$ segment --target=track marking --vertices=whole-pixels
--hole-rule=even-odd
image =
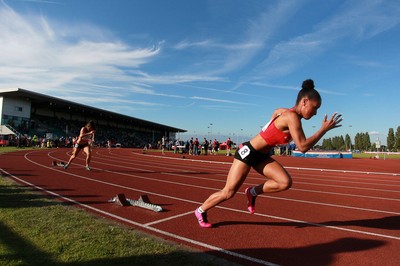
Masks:
[[[400,240],[400,237],[396,237],[387,235],[373,233],[364,231],[342,228],[334,226],[328,226],[320,224],[315,223],[311,223],[304,221],[281,217],[257,213],[256,215],[281,220],[300,223],[307,224],[339,230],[344,231],[348,231],[362,234],[371,235]],[[120,187],[129,190],[139,191],[163,197],[197,204],[202,204],[199,202],[170,196],[152,192],[140,190],[116,184],[87,177],[81,176],[63,171],[57,170],[58,171],[80,178],[116,187]],[[360,208],[345,206],[330,204],[319,203],[307,201],[281,198],[270,196],[265,196],[266,198],[271,198],[283,200],[293,201],[302,203],[306,203],[319,205],[323,205],[333,207],[340,207],[349,209],[353,209],[372,212],[376,212],[400,215],[400,213],[376,210]],[[220,206],[216,206],[216,208],[219,208],[242,213],[248,213],[245,211],[224,207]],[[33,161],[26,157],[29,153],[24,156],[27,160],[35,164],[42,166],[42,165]],[[44,166],[42,167],[49,168],[51,167]],[[216,188],[211,190],[217,190]]]
[[[37,189],[41,190],[45,192],[63,199],[74,203],[78,205],[95,211],[120,220],[149,230],[155,231],[162,234],[170,236],[176,239],[178,239],[207,248],[212,247],[211,249],[223,252],[230,255],[235,254],[242,255],[234,252],[229,251],[213,246],[191,239],[184,237],[177,236],[171,233],[148,226],[145,224],[138,223],[133,221],[88,205],[79,202],[43,188],[21,179],[7,172],[0,168],[0,171],[13,178],[19,181]],[[400,237],[390,236],[391,235],[380,234],[358,230],[351,229],[308,222],[300,220],[270,215],[256,213],[252,215],[256,215],[273,219],[280,220],[321,227],[343,231],[386,238],[397,240],[400,240]],[[236,212],[249,214],[248,212],[243,210],[239,210],[227,207],[219,206],[215,206],[218,208]],[[181,215],[177,215],[177,217],[188,215],[194,212],[186,212]],[[96,180],[90,178],[82,177],[85,179],[96,181]],[[247,257],[253,259],[255,259],[244,255],[241,258]],[[180,200],[189,201],[180,198],[175,199]],[[200,202],[190,201],[194,203],[200,204]],[[266,264],[260,263],[266,265],[275,265],[273,264]],[[166,197],[171,198],[173,197],[163,195]],[[261,260],[262,262],[271,263],[265,261]],[[165,220],[171,220],[169,219],[162,219]],[[128,188],[134,190],[136,189]]]
[[[322,184],[324,185],[314,183],[304,182],[299,181],[295,183],[310,185],[321,186],[329,187],[346,188],[362,190],[378,191],[387,192],[396,193],[400,193],[400,191],[396,190],[378,189],[374,188],[356,187],[348,186],[336,185]]]
[[[110,217],[117,220],[151,231],[167,236],[173,239],[177,239],[188,243],[212,250],[213,250],[235,257],[245,260],[263,265],[272,266],[277,266],[279,265],[270,262],[252,257],[242,254],[235,252],[230,251],[216,246],[211,245],[188,238],[176,235],[150,226],[146,224],[141,224],[117,215],[111,213],[91,206],[61,195],[43,188],[35,185],[19,178],[7,172],[0,168],[0,171],[4,173],[9,177],[11,177],[16,180],[29,186],[47,193],[62,199],[66,201],[71,202],[84,208],[89,209],[93,211]],[[188,213],[183,214],[187,215]]]
[[[349,173],[366,174],[387,175],[396,176],[400,176],[400,173],[377,172],[358,171],[352,170],[329,169],[319,168],[310,168],[298,167],[284,166],[284,168],[290,169],[301,170],[310,171],[331,172]],[[159,156],[155,155],[143,154],[132,152],[132,154],[140,156],[148,156],[152,157],[159,158],[174,160],[182,160],[182,158],[168,157]],[[231,162],[220,162],[203,160],[191,159],[187,159],[186,157],[185,161],[200,162],[206,163],[223,164],[227,164],[229,165],[233,163]]]
[[[368,196],[356,194],[349,194],[333,192],[329,192],[312,190],[302,189],[296,188],[292,188],[289,190],[303,191],[311,193],[327,194],[332,195],[337,195],[351,197],[355,197],[364,198],[381,200],[396,201],[400,201],[400,199],[390,198],[378,197],[372,196]]]
[[[400,213],[388,211],[362,208],[350,206],[333,204],[317,202],[307,201],[302,200],[279,197],[273,196],[261,195],[258,197],[271,198],[277,200],[282,200],[296,202],[325,206],[338,208],[351,209],[362,211],[382,213],[400,215]],[[165,197],[177,200],[182,200],[187,202],[194,203],[198,204],[200,202],[195,202],[178,198],[147,191],[135,189],[128,187],[91,178],[73,174],[60,170],[45,166],[30,160],[25,156],[27,160],[35,164],[67,174],[80,178],[85,179],[92,181],[101,183],[130,190],[138,191],[143,193],[147,193],[163,197]],[[194,185],[171,181],[163,180],[136,175],[121,173],[103,169],[97,168],[91,168],[94,169],[98,169],[107,172],[120,175],[134,177],[143,179],[153,181],[171,184],[183,186],[191,187],[216,191],[221,190],[218,188],[208,188],[201,186]],[[180,174],[163,173],[167,175],[180,176]],[[237,192],[237,194],[245,194],[242,192]],[[185,174],[181,176],[187,177]]]
[[[189,212],[188,212],[173,216],[168,217],[164,219],[160,219],[152,222],[147,223],[144,225],[148,226],[160,223],[171,220],[184,216],[188,215],[189,214],[194,214],[194,210],[193,210]]]

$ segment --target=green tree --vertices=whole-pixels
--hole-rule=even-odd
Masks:
[[[362,145],[361,140],[361,134],[359,133],[357,133],[355,137],[355,145],[354,149],[358,150],[362,150],[361,143]]]
[[[370,137],[367,131],[363,136],[363,144],[364,150],[371,150],[371,146],[372,146],[371,144]]]
[[[322,149],[327,150],[332,150],[333,148],[332,142],[331,138],[327,138],[329,139],[323,139],[322,145]]]
[[[398,126],[396,131],[395,138],[395,148],[394,146],[395,151],[400,151],[400,126]]]
[[[387,140],[387,147],[388,151],[394,151],[395,143],[395,139],[394,130],[393,128],[389,128]]]
[[[335,150],[344,150],[345,148],[345,144],[343,136],[336,136],[334,137],[333,137],[332,141],[332,145]]]
[[[363,151],[372,149],[371,148],[371,143],[370,138],[368,132],[364,133],[357,133],[355,137],[355,145],[354,149]]]

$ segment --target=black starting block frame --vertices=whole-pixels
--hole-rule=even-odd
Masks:
[[[151,203],[147,195],[141,195],[138,200],[134,200],[126,198],[125,194],[120,193],[122,194],[118,194],[107,202],[115,203],[121,206],[135,206],[143,208],[157,212],[159,212],[163,211],[162,207]]]
[[[64,167],[66,163],[61,161],[53,161],[52,164],[52,166],[57,166]]]

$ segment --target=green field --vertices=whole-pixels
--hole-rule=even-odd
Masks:
[[[376,155],[377,154],[371,153],[353,153],[353,158],[356,159],[367,159],[372,157]],[[393,154],[387,155],[379,154],[379,158],[382,159],[400,159],[400,155],[398,154]]]

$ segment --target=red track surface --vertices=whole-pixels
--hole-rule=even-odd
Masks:
[[[36,187],[93,212],[150,233],[244,265],[398,265],[400,258],[400,160],[340,159],[316,159],[285,157],[275,158],[286,167],[293,177],[293,186],[289,191],[258,196],[255,215],[249,215],[246,210],[245,187],[263,182],[265,178],[252,171],[243,186],[234,198],[209,211],[209,219],[216,227],[209,229],[199,228],[193,212],[212,192],[223,188],[232,157],[220,156],[187,156],[185,160],[179,155],[142,154],[141,150],[121,149],[94,149],[91,172],[84,170],[84,159],[81,155],[68,170],[52,165],[53,160],[66,161],[71,149],[31,150],[1,155],[0,171],[23,184]],[[118,193],[124,193],[129,199],[137,199],[144,194],[148,195],[152,203],[163,206],[164,211],[159,213],[136,207],[121,207],[107,201]]]

